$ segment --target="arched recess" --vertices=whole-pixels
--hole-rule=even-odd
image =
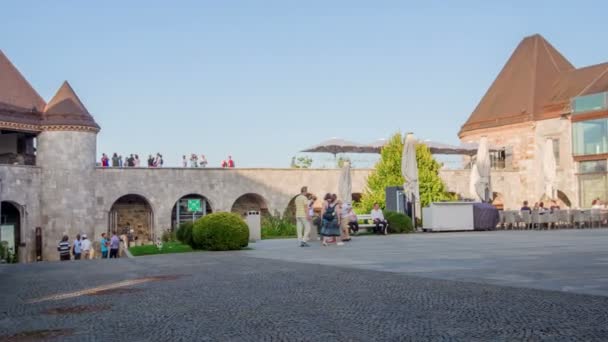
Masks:
[[[562,202],[564,206],[569,208],[572,206],[571,203],[571,202],[568,197],[565,193],[559,190],[557,190],[557,197],[560,202]]]
[[[149,243],[154,241],[154,214],[150,202],[143,196],[136,194],[127,194],[117,199],[113,204],[110,210],[108,226],[108,231],[120,234],[126,234],[133,229],[133,235],[136,240],[143,244]]]
[[[11,201],[2,201],[0,209],[0,239],[2,243],[7,245],[11,254],[18,255],[18,250],[21,239],[22,211],[22,206]]]
[[[291,222],[295,224],[296,223],[295,214],[296,212],[295,201],[296,196],[292,197],[287,206],[283,214],[283,217],[290,220]]]
[[[176,229],[179,224],[189,221],[193,222],[199,218],[204,216],[213,212],[213,210],[210,201],[205,196],[198,194],[188,194],[183,196],[176,201],[172,209],[171,218],[171,228]],[[191,210],[195,208],[195,212]],[[197,200],[199,204],[196,204]]]
[[[263,196],[255,193],[246,193],[237,198],[233,204],[231,208],[231,212],[239,214],[244,216],[248,211],[259,211],[262,216],[266,216],[270,214],[267,203]]]

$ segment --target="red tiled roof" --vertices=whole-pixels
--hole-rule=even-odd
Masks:
[[[539,120],[547,117],[544,113],[545,108],[557,105],[568,104],[573,97],[600,92],[608,90],[608,63],[601,64],[577,69],[540,35],[533,35],[522,40],[480,102],[461,129],[460,134],[472,130],[499,126],[529,121]]]
[[[91,115],[83,104],[67,81],[64,82],[52,99],[46,106],[44,113],[44,118],[43,125],[47,126],[52,125],[72,125],[93,127],[99,129],[99,127]]]

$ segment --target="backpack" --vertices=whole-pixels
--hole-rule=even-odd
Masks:
[[[330,221],[334,219],[335,215],[335,204],[333,207],[330,205],[329,204],[323,215],[323,218],[326,220]]]

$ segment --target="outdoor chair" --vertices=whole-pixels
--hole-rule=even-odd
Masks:
[[[504,212],[505,220],[505,226],[510,228],[513,229],[517,226],[518,222],[517,217],[515,212],[511,211],[506,211]]]
[[[497,227],[501,229],[503,229],[505,228],[504,221],[505,220],[504,216],[504,212],[503,210],[499,210],[499,221]]]
[[[597,225],[598,229],[602,224],[602,216],[601,209],[591,209],[589,212],[590,217],[591,227],[592,228]]]
[[[589,216],[588,212],[587,212],[580,210],[572,210],[572,218],[573,226],[577,224],[577,228],[582,228],[588,224],[590,220],[590,216]]]
[[[569,210],[568,210],[561,209],[556,211],[557,216],[557,220],[560,227],[570,227],[571,225],[571,214]]]
[[[520,213],[522,224],[523,222],[524,228],[525,229],[530,229],[532,225],[532,216],[530,211],[528,210],[524,210]]]

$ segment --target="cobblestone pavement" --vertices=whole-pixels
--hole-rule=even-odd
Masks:
[[[316,243],[309,248],[294,248],[295,240],[266,240],[253,244],[254,250],[245,252],[251,256],[306,263],[343,266],[364,269],[394,272],[431,278],[551,290],[608,296],[608,228],[579,230],[573,229],[542,231],[515,231],[431,233],[400,235],[355,237],[347,246],[322,248]]]
[[[0,265],[0,340],[6,340],[19,334],[17,340],[55,339],[65,341],[283,341],[390,341],[394,340],[431,341],[509,341],[513,340],[588,341],[606,341],[608,337],[608,297],[423,278],[398,273],[283,261],[251,257],[248,251],[225,253],[192,253],[111,260],[44,263],[25,265]]]

